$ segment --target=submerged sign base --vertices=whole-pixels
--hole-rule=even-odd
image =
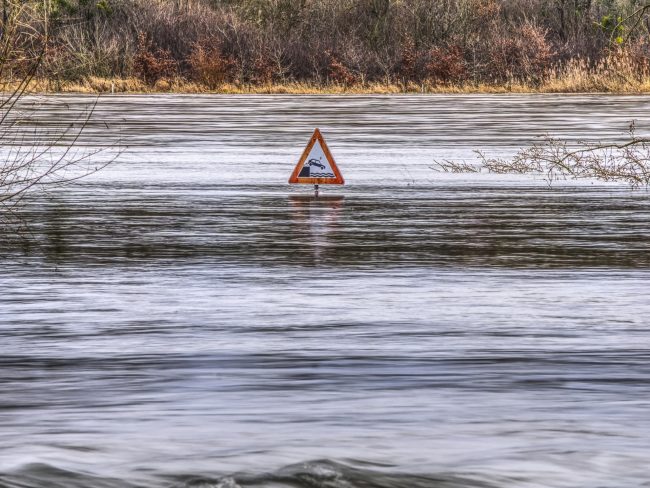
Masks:
[[[311,184],[315,185],[326,184],[344,184],[344,180],[324,139],[318,128],[316,128],[293,172],[289,179],[289,183],[296,184]]]

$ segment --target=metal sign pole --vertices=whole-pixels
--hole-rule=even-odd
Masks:
[[[314,186],[314,193],[315,197],[318,197],[319,193],[319,186],[320,185],[316,184]]]

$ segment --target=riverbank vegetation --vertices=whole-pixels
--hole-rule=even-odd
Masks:
[[[42,48],[42,60],[32,82],[35,89],[44,91],[133,92],[164,91],[189,92],[263,93],[374,92],[650,92],[650,4],[634,0],[325,0],[44,0],[3,0],[3,19],[27,3],[43,12],[25,22],[25,28],[47,33],[43,47],[29,42],[13,46],[16,56],[29,57]],[[14,74],[21,77],[19,62]]]

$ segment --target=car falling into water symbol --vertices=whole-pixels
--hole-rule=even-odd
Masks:
[[[322,170],[326,169],[325,168],[325,165],[319,162],[321,161],[318,160],[313,158],[308,161],[308,166],[314,166],[318,167]]]

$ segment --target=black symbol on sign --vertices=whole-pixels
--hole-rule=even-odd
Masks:
[[[320,162],[321,158],[320,158],[317,160],[312,158],[308,161],[308,165],[311,167],[312,166],[316,166],[323,170],[325,169],[325,165],[321,163]]]
[[[313,158],[308,160],[308,161],[302,168],[298,177],[308,177],[312,176],[317,177],[329,177],[331,173],[323,174],[318,173],[311,176],[311,167],[313,166],[317,167],[321,169],[321,171],[325,169],[325,165],[320,162],[322,158],[317,159]]]

